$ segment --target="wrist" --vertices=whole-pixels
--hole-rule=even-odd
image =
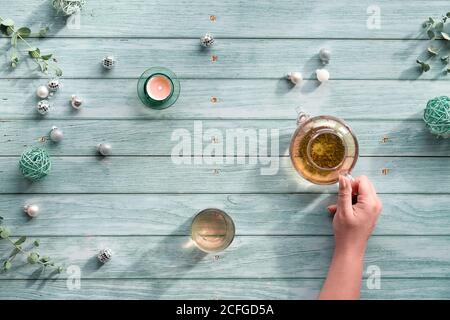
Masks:
[[[358,259],[363,260],[365,252],[366,246],[365,244],[348,246],[336,244],[336,246],[334,252],[334,257],[344,257],[352,259]]]

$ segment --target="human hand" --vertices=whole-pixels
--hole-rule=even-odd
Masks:
[[[340,254],[355,254],[360,256],[364,254],[367,241],[372,233],[379,215],[382,209],[382,204],[378,197],[373,185],[366,176],[359,176],[352,181],[341,175],[339,178],[339,191],[337,204],[332,205],[328,207],[329,213],[334,214],[333,223],[333,227],[335,238],[335,253]],[[352,195],[357,194],[357,200],[356,204],[352,204]]]

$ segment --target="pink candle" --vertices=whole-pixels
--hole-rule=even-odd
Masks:
[[[166,76],[162,75],[155,75],[150,78],[147,82],[146,89],[148,96],[154,100],[159,100],[157,101],[165,100],[171,94],[172,90],[172,84],[171,82]]]

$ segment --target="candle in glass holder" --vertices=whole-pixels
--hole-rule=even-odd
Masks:
[[[149,97],[154,100],[158,101],[162,101],[168,98],[172,94],[173,86],[171,80],[167,77],[163,75],[157,74],[159,75],[154,75],[148,79],[146,86],[146,92]]]
[[[234,239],[235,231],[235,227],[231,217],[221,210],[217,209],[206,209],[197,214],[194,219],[191,226],[191,235],[192,239],[198,248],[205,252],[210,253],[222,251],[228,247]]]

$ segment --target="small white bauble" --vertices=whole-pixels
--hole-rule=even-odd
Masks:
[[[299,84],[303,79],[302,74],[299,72],[292,72],[288,74],[287,78],[294,84]]]
[[[39,207],[36,205],[25,205],[24,207],[24,211],[28,216],[32,217],[36,217],[38,215],[39,211]]]
[[[71,104],[73,108],[78,110],[79,109],[81,108],[83,101],[81,98],[76,96],[77,95],[72,95],[71,98]]]
[[[49,94],[49,90],[46,86],[42,85],[37,88],[36,93],[38,97],[43,99],[47,98]]]
[[[200,44],[204,47],[210,47],[214,44],[215,40],[213,36],[211,34],[207,33],[205,35],[200,38]]]
[[[49,100],[42,100],[38,102],[37,107],[36,107],[38,112],[42,115],[44,115],[48,113],[50,109],[50,105],[48,101]]]
[[[63,138],[63,131],[55,126],[53,126],[50,132],[50,139],[54,142],[60,142]]]
[[[50,91],[55,92],[60,88],[60,83],[58,79],[53,79],[48,82],[47,86]]]
[[[105,263],[111,260],[112,256],[112,252],[111,249],[107,248],[105,248],[99,252],[97,256],[98,260],[102,263]]]
[[[115,66],[116,62],[115,58],[112,56],[107,56],[103,58],[102,63],[103,67],[107,69],[111,69]]]
[[[331,54],[330,50],[323,48],[319,51],[319,57],[321,60],[323,64],[328,64],[331,58]]]
[[[97,146],[97,149],[100,154],[104,156],[108,156],[111,155],[112,151],[112,149],[111,145],[106,143],[102,143]]]
[[[329,72],[325,69],[317,69],[316,72],[316,76],[318,81],[323,82],[325,82],[329,80],[330,76]]]

